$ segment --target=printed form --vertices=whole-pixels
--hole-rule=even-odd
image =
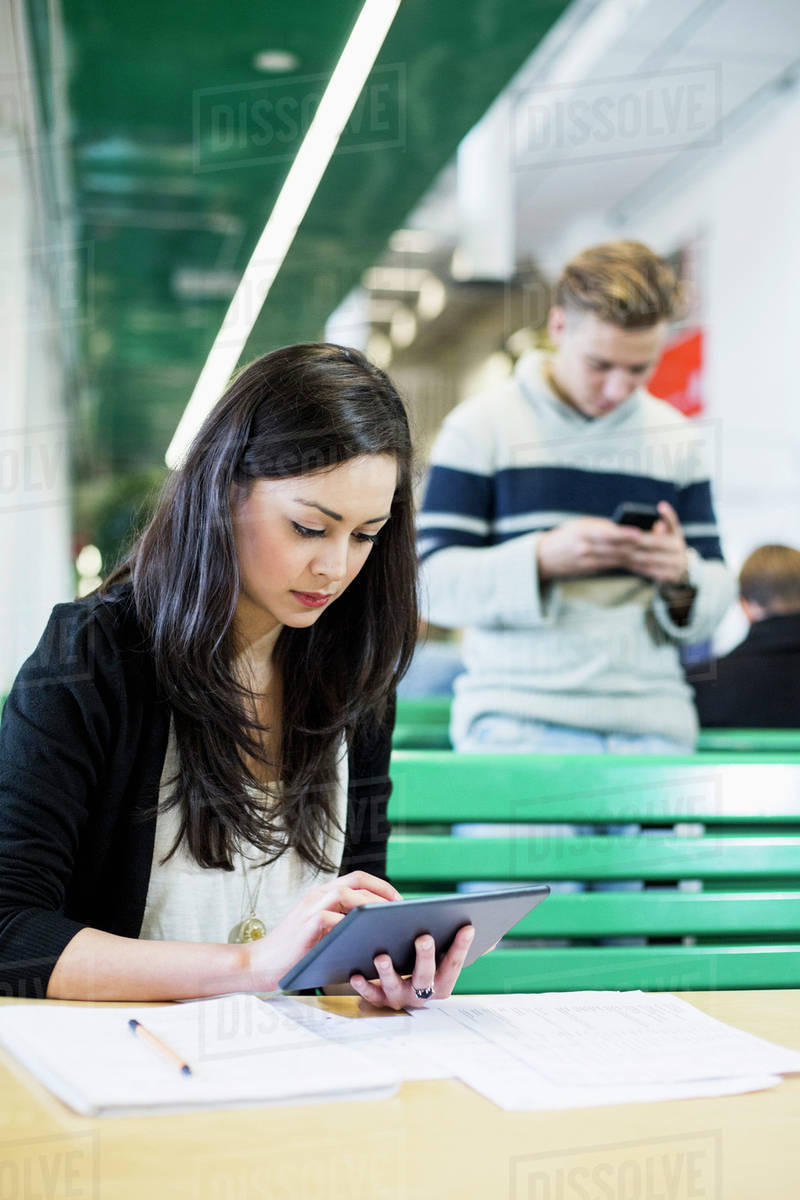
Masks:
[[[413,1012],[413,1021],[432,1030],[451,1031],[441,1042],[440,1059],[449,1063],[452,1073],[505,1109],[554,1109],[725,1094],[774,1086],[782,1073],[800,1071],[800,1054],[723,1024],[671,994],[584,992],[534,995],[453,998]],[[460,1028],[462,1040],[452,1038],[452,1027]]]

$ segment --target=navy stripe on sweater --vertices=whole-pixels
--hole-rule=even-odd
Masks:
[[[622,500],[654,505],[663,498],[677,508],[680,490],[671,482],[664,482],[651,477],[612,472],[602,472],[563,467],[534,467],[530,468],[509,468],[499,471],[496,476],[496,509],[498,517],[537,511],[562,511],[582,515],[610,517]]]
[[[430,472],[420,517],[420,559],[449,546],[493,546],[534,530],[551,528],[574,516],[587,515],[609,517],[623,500],[655,505],[666,499],[677,511],[687,541],[704,559],[722,558],[708,480],[683,487],[651,477],[624,473],[589,471],[567,467],[505,468],[492,477],[436,465]]]
[[[490,521],[494,510],[494,477],[437,465],[432,468],[429,474],[421,511],[455,513]]]

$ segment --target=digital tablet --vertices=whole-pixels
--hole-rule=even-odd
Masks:
[[[453,894],[391,902],[379,902],[356,907],[312,948],[278,983],[284,991],[347,983],[354,973],[369,979],[376,978],[375,955],[389,953],[398,974],[411,975],[415,961],[414,940],[421,934],[428,933],[435,939],[437,965],[446,952],[458,930],[468,923],[475,927],[475,935],[464,964],[471,964],[550,894],[547,885],[530,885],[485,893]]]

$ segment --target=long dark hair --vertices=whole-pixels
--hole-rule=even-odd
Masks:
[[[376,734],[394,687],[407,668],[414,646],[418,617],[412,486],[412,448],[405,408],[389,378],[356,351],[325,343],[289,346],[259,358],[238,373],[197,434],[180,468],[170,477],[150,523],[126,559],[102,588],[131,578],[137,615],[150,641],[158,680],[172,708],[180,768],[168,803],[182,805],[181,838],[201,866],[232,869],[232,854],[246,842],[255,845],[272,861],[289,845],[317,869],[331,869],[324,844],[333,827],[337,753],[343,741]],[[282,628],[272,654],[284,685],[279,763],[268,761],[261,736],[267,731],[251,715],[252,694],[235,675],[234,615],[239,591],[239,571],[232,524],[231,494],[246,497],[257,479],[298,476],[330,469],[357,456],[391,454],[399,466],[391,514],[360,572],[342,596],[307,629]],[[279,770],[280,788],[273,795],[246,765],[247,758]]]

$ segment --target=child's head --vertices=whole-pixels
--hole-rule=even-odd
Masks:
[[[769,616],[800,612],[800,551],[792,547],[779,544],[769,544],[759,547],[749,555],[742,566],[739,577],[740,602],[751,623]]]

